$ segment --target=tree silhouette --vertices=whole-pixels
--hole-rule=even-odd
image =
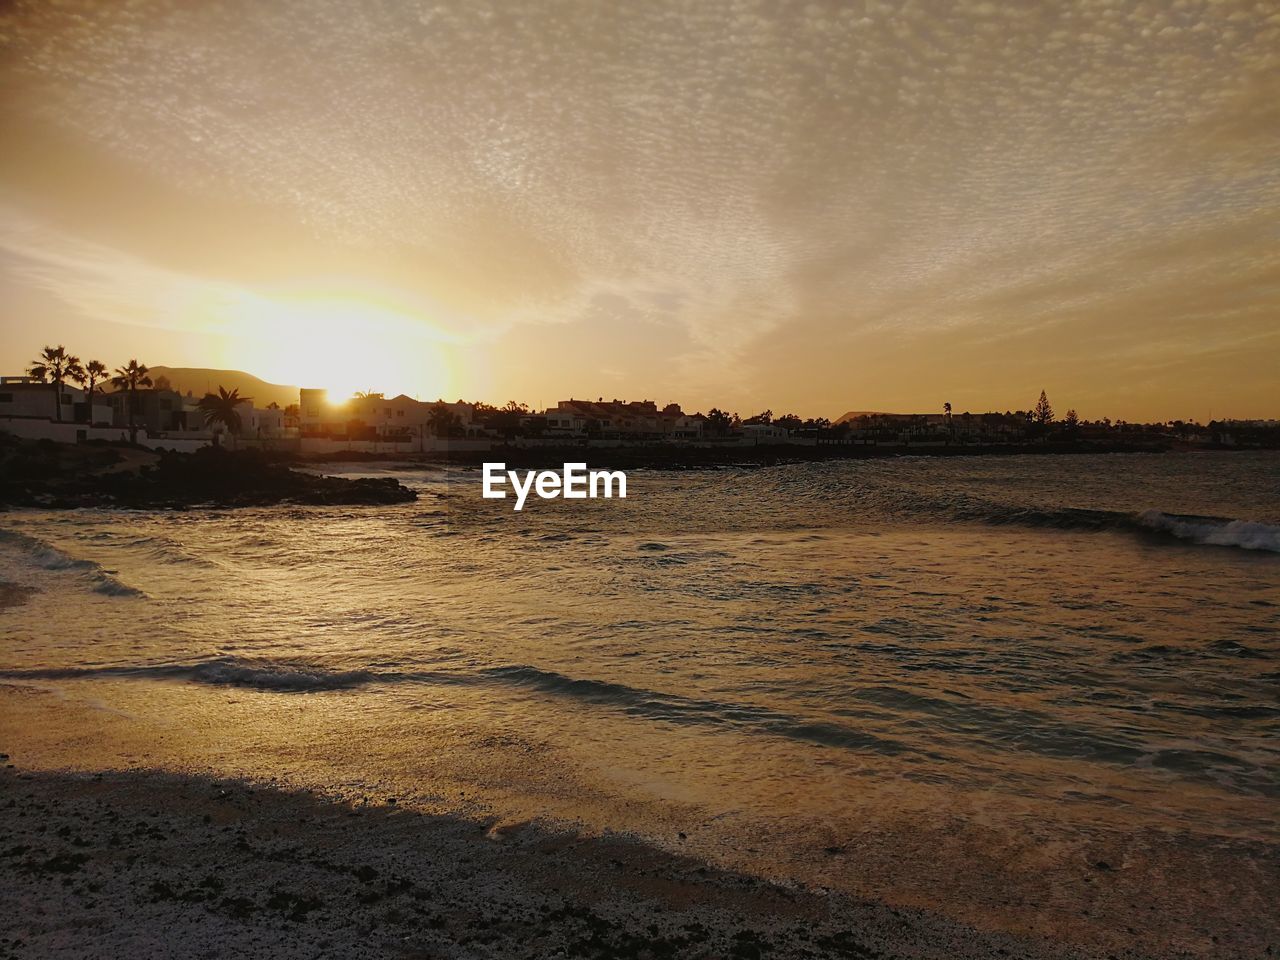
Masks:
[[[117,390],[127,390],[128,425],[130,433],[130,442],[136,444],[137,427],[136,422],[136,402],[138,389],[152,387],[152,381],[148,374],[148,367],[131,358],[126,366],[118,368],[110,381]]]
[[[93,399],[97,385],[105,380],[109,369],[99,360],[89,360],[83,367],[75,378],[78,383],[86,390],[87,414],[87,422],[93,424]]]
[[[729,414],[717,408],[712,408],[706,416],[706,423],[709,434],[716,436],[724,436],[728,434],[732,424],[732,419]]]
[[[242,426],[242,419],[236,407],[242,403],[251,403],[253,398],[240,396],[237,388],[229,391],[219,385],[217,394],[207,394],[198,402],[197,407],[202,413],[206,426],[213,427],[220,424],[232,435],[238,434]],[[218,444],[218,433],[214,432],[214,445]]]
[[[1035,422],[1041,426],[1047,426],[1053,422],[1054,418],[1054,413],[1046,394],[1043,389],[1032,415]]]
[[[1064,426],[1069,434],[1073,435],[1078,431],[1079,425],[1079,421],[1078,416],[1074,408],[1068,410],[1063,420]]]
[[[79,380],[84,371],[79,358],[68,354],[62,345],[55,347],[44,346],[39,359],[33,361],[29,369],[29,375],[42,382],[47,380],[52,384],[55,399],[54,408],[56,421],[61,422],[62,389],[65,379]]]
[[[460,423],[459,419],[443,401],[436,403],[429,412],[427,421],[434,435],[438,438],[448,436],[454,427]]]

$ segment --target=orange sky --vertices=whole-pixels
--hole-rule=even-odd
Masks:
[[[0,26],[0,365],[15,373],[46,343],[62,343],[85,359],[240,368],[277,382],[546,404],[567,396],[625,397],[834,417],[849,409],[1027,408],[1044,387],[1059,409],[1130,419],[1280,416],[1280,4],[1249,2],[1017,2],[675,3],[350,3],[333,0],[6,4]]]

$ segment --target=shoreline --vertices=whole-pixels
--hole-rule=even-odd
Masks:
[[[325,506],[348,505],[392,505],[416,501],[417,494],[391,478],[344,478],[292,470],[290,464],[256,450],[232,451],[208,446],[192,453],[166,453],[93,445],[0,442],[0,511],[17,506],[51,509],[97,508],[149,509],[232,508],[287,504]]]
[[[793,863],[762,834],[757,857],[719,857],[700,844],[703,819],[692,807],[664,824],[672,839],[636,830],[624,808],[570,807],[534,790],[514,805],[473,777],[453,778],[453,767],[505,761],[463,749],[416,760],[412,777],[395,776],[378,757],[388,749],[344,711],[329,724],[309,727],[305,745],[256,734],[292,705],[339,706],[339,700],[215,695],[235,716],[174,726],[186,691],[166,683],[123,699],[109,687],[0,682],[0,766],[1,884],[27,897],[0,925],[0,949],[21,939],[20,956],[176,955],[162,947],[175,929],[194,956],[280,956],[800,958],[984,958],[1224,960],[1259,955],[1277,941],[1264,906],[1275,879],[1274,844],[1245,837],[1122,835],[1100,829],[1063,835],[1046,812],[1009,813],[1031,832],[1021,839],[984,829],[981,807],[959,818],[916,796],[906,822],[873,813],[861,826],[833,826],[806,834],[811,869]],[[969,865],[934,858],[956,841]]]
[[[317,956],[649,958],[904,958],[1085,957],[1078,946],[986,932],[916,910],[856,901],[829,891],[777,884],[667,852],[627,836],[586,836],[534,822],[505,825],[409,810],[390,797],[357,804],[240,780],[139,770],[86,773],[19,771],[10,763],[0,773],[0,822],[9,841],[0,857],[0,883],[18,893],[0,924],[0,942],[22,956],[82,957],[116,955],[313,957]],[[1136,960],[1149,955],[1128,951],[1116,955]]]

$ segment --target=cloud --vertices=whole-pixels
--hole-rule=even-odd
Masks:
[[[989,344],[1106,314],[1139,344],[1172,324],[1229,313],[1242,337],[1264,322],[1276,245],[1235,226],[1277,214],[1280,199],[1271,75],[1280,64],[1280,21],[1252,2],[1152,6],[1134,2],[813,3],[775,6],[747,0],[705,6],[661,2],[593,7],[550,3],[249,3],[13,4],[5,16],[3,123],[15,142],[56,130],[75,156],[120,167],[112,196],[129,201],[107,211],[79,175],[77,210],[56,210],[64,233],[90,235],[136,259],[122,274],[131,289],[174,289],[136,262],[184,256],[166,267],[251,288],[330,276],[424,308],[451,337],[496,342],[522,328],[614,323],[602,305],[613,296],[627,322],[671,331],[669,364],[730,390],[746,373],[763,378],[750,388],[842,405],[811,380],[766,382],[764,352],[800,350],[816,336],[835,346],[873,332],[913,351],[932,330],[965,329]],[[58,150],[23,147],[4,175],[30,211],[57,209],[55,178],[38,172]],[[78,298],[110,306],[112,275],[79,264]],[[1217,279],[1243,262],[1233,287]]]

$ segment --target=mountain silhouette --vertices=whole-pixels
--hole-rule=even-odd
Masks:
[[[154,366],[149,368],[149,374],[153,381],[162,376],[168,379],[172,389],[184,394],[188,391],[197,397],[216,392],[219,386],[252,398],[255,406],[261,408],[274,401],[282,407],[298,402],[299,391],[297,386],[273,384],[242,371],[205,368]]]
[[[870,416],[883,415],[885,411],[852,410],[845,413],[833,422],[837,425],[856,418],[864,416]]]

